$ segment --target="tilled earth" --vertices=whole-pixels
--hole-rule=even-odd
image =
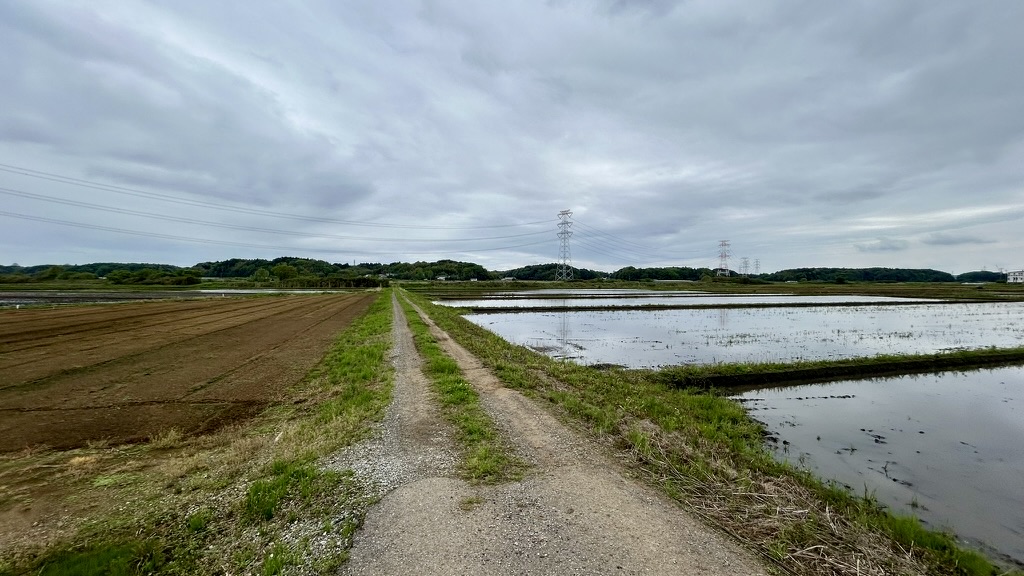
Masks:
[[[473,486],[459,479],[448,427],[440,417],[400,308],[396,303],[395,344],[396,379],[393,403],[375,437],[340,456],[336,466],[356,469],[357,475],[377,486],[383,498],[369,513],[363,529],[358,535],[343,573],[352,574],[766,574],[747,551],[692,518],[660,493],[625,474],[605,448],[564,425],[534,401],[503,387],[475,358],[434,326],[434,334],[481,394],[482,403],[530,468],[523,480],[494,486]]]
[[[92,441],[106,441],[113,444],[142,440],[172,429],[184,434],[205,432],[258,413],[262,408],[281,398],[286,387],[299,381],[321,358],[335,335],[366,309],[373,297],[363,294],[245,298],[217,298],[195,301],[168,301],[46,309],[0,310],[0,453],[43,447],[62,449],[78,447]]]

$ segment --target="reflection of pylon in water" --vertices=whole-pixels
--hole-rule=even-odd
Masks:
[[[568,316],[568,312],[564,308],[560,315],[560,322],[558,335],[560,348],[560,358],[563,360],[568,360],[573,357],[570,342],[570,333]],[[563,309],[567,303],[563,300]]]

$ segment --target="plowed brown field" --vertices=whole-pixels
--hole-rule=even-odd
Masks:
[[[302,378],[322,358],[336,334],[367,308],[374,298],[368,293],[247,298],[217,298],[198,301],[167,301],[68,308],[0,311],[0,453],[32,447],[73,448],[94,439],[115,443],[142,440],[173,428],[187,434],[200,433],[256,414]]]

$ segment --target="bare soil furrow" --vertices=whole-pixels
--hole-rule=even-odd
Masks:
[[[238,301],[223,299],[217,307],[205,303],[200,309],[209,313],[195,315],[195,302],[175,302],[186,314],[172,306],[164,310],[178,329],[172,332],[154,331],[152,324],[162,324],[159,314],[141,325],[119,332],[91,357],[86,357],[72,344],[63,349],[59,340],[47,346],[46,364],[36,372],[49,375],[31,381],[29,372],[2,368],[0,405],[6,409],[0,423],[0,453],[43,444],[57,448],[69,448],[100,439],[118,442],[141,440],[173,427],[185,433],[201,432],[256,413],[304,377],[325,351],[336,334],[371,303],[371,294],[299,296],[245,300],[244,310],[238,310]],[[111,305],[106,312],[109,322],[94,330],[106,333],[122,313],[130,318],[134,312],[129,306]]]
[[[92,371],[118,361],[130,361],[132,355],[147,353],[182,342],[205,336],[213,337],[218,332],[232,329],[276,315],[290,315],[309,305],[289,298],[281,301],[277,299],[240,309],[228,305],[226,311],[188,311],[183,315],[176,311],[165,319],[150,318],[147,324],[121,328],[118,320],[108,321],[92,332],[87,332],[66,341],[61,337],[48,339],[30,350],[0,353],[0,369],[7,377],[0,385],[0,389],[12,387],[14,381],[37,387],[50,377],[64,377]],[[59,363],[52,362],[55,347],[60,353]]]

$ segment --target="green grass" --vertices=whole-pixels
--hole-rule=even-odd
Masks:
[[[717,388],[812,381],[819,382],[832,379],[928,372],[952,369],[972,368],[1020,362],[1024,361],[1024,347],[1011,348],[989,348],[928,354],[887,355],[834,360],[802,361],[787,363],[744,363],[678,366],[662,369],[655,374],[656,378],[678,387]]]
[[[870,497],[859,496],[813,477],[810,473],[776,461],[763,445],[763,426],[749,418],[741,405],[706,388],[709,376],[739,374],[767,377],[756,370],[770,367],[721,365],[705,368],[656,371],[614,369],[598,370],[549,358],[512,344],[461,317],[457,310],[433,304],[415,293],[411,297],[448,334],[479,358],[507,385],[549,401],[567,415],[586,423],[594,432],[611,438],[620,448],[633,454],[635,466],[668,494],[794,574],[816,574],[829,568],[829,562],[870,562],[890,573],[912,571],[923,565],[929,573],[989,576],[1001,572],[980,554],[960,548],[950,535],[928,531],[916,520],[892,515]],[[829,558],[804,558],[806,549],[819,550]]]
[[[464,379],[458,364],[443,351],[430,333],[429,328],[409,302],[403,299],[401,303],[414,338],[417,349],[424,360],[424,373],[431,381],[438,395],[444,417],[453,424],[457,432],[457,439],[463,448],[464,454],[462,465],[463,476],[472,482],[493,483],[520,478],[524,467],[523,463],[511,454],[509,448],[500,436],[492,420],[481,407],[478,394],[469,382]]]
[[[281,573],[286,566],[295,565],[299,564],[300,558],[287,546],[281,543],[276,543],[270,552],[264,559],[261,572],[265,576],[275,576]]]
[[[319,472],[312,466],[283,461],[275,461],[271,466],[271,476],[251,483],[241,507],[241,515],[244,520],[251,523],[271,520],[279,511],[286,500],[298,499],[307,500],[314,489],[326,490],[331,488],[332,475]]]
[[[165,560],[162,552],[157,542],[146,540],[123,539],[106,542],[81,549],[62,549],[53,554],[34,571],[41,576],[125,576],[151,573],[163,567]]]

